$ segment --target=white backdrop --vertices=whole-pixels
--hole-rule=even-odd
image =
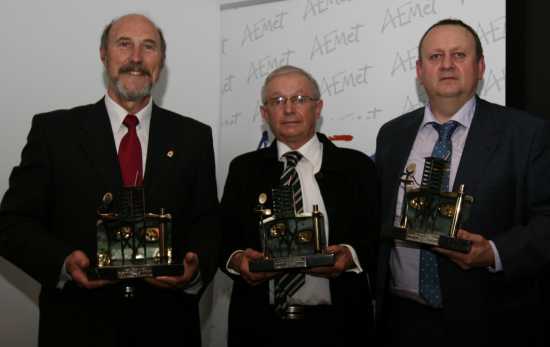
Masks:
[[[503,105],[505,98],[504,82],[505,64],[505,0],[476,1],[472,0],[369,0],[295,0],[291,1],[276,1],[255,6],[237,7],[239,3],[255,3],[243,1],[234,4],[235,8],[222,10],[222,117],[220,137],[221,168],[227,168],[230,160],[238,154],[255,149],[258,144],[263,126],[259,111],[260,89],[264,79],[271,70],[282,65],[290,64],[305,68],[318,80],[325,105],[322,117],[321,131],[344,140],[339,145],[357,148],[369,154],[374,154],[376,134],[380,126],[390,119],[421,106],[421,94],[415,80],[415,65],[418,41],[427,28],[438,20],[449,17],[461,18],[478,32],[485,50],[487,65],[486,80],[480,96]]]
[[[4,47],[2,51],[0,98],[0,195],[4,193],[8,184],[8,176],[13,166],[18,164],[20,152],[30,127],[30,121],[33,114],[59,108],[64,108],[95,102],[103,96],[105,90],[102,77],[102,67],[99,57],[99,40],[102,29],[113,18],[129,12],[136,12],[148,15],[163,29],[168,44],[166,70],[155,93],[157,101],[164,107],[200,120],[212,126],[216,142],[219,119],[220,31],[219,5],[218,0],[157,1],[137,0],[120,0],[116,1],[100,0],[90,1],[4,0],[0,13],[0,28],[4,36]],[[36,304],[39,287],[33,280],[0,258],[0,346],[32,347],[36,345],[38,312]]]

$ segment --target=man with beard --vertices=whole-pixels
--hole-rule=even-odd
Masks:
[[[166,45],[161,30],[150,20],[142,15],[130,14],[116,19],[106,27],[101,37],[100,54],[108,79],[108,88],[105,96],[98,103],[35,115],[19,167],[15,167],[10,178],[10,186],[0,206],[0,255],[17,265],[42,285],[40,300],[39,345],[44,346],[133,346],[170,345],[200,346],[200,333],[198,312],[198,295],[214,274],[217,261],[211,256],[217,253],[217,199],[211,129],[202,123],[158,107],[151,99],[151,89],[158,80],[165,62]],[[96,212],[104,196],[117,192],[124,186],[144,186],[146,211],[158,211],[162,208],[172,216],[173,258],[185,265],[182,274],[137,280],[132,284],[133,296],[125,299],[123,291],[129,286],[123,281],[109,281],[88,277],[88,270],[96,260]]]

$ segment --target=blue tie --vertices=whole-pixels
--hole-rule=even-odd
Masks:
[[[419,293],[424,300],[430,305],[434,307],[442,307],[442,301],[437,259],[436,255],[430,250],[421,249],[420,253],[419,276]],[[434,122],[431,123],[434,129],[438,131],[439,137],[433,148],[432,153],[433,157],[441,158],[447,160],[450,166],[452,151],[452,146],[451,137],[459,124],[457,121],[450,121],[442,125]],[[449,191],[449,177],[450,167],[443,177],[442,190]]]

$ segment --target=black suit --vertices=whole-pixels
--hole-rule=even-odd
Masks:
[[[117,320],[142,321],[135,324],[135,330],[144,334],[160,334],[154,331],[164,325],[161,335],[168,335],[168,341],[200,345],[200,334],[198,312],[198,297],[178,291],[156,289],[141,282],[136,286],[136,304],[123,301],[118,284],[95,290],[83,289],[68,281],[63,290],[56,289],[64,259],[73,251],[79,249],[85,252],[93,263],[96,258],[96,211],[105,192],[118,192],[122,184],[114,138],[103,98],[95,104],[35,116],[19,166],[15,167],[10,177],[10,186],[2,201],[0,219],[0,254],[21,268],[41,284],[39,341],[42,346],[64,345],[114,346],[118,344],[114,327]],[[153,105],[151,117],[144,185],[147,211],[157,211],[161,208],[172,214],[174,255],[181,260],[186,251],[193,251],[199,254],[202,279],[206,284],[212,278],[217,264],[215,257],[218,238],[216,227],[218,205],[216,191],[211,131],[208,126]],[[168,318],[169,313],[177,314],[178,319]],[[171,149],[174,156],[166,156]],[[170,332],[170,327],[179,329]]]
[[[496,105],[477,98],[476,108],[454,183],[454,191],[461,184],[465,184],[466,193],[474,197],[470,218],[462,227],[468,231],[479,234],[494,242],[501,258],[504,271],[496,274],[490,272],[483,267],[464,271],[446,257],[438,256],[440,278],[444,307],[442,313],[447,327],[459,327],[462,332],[453,334],[450,343],[487,345],[501,338],[510,342],[515,338],[528,344],[533,333],[532,326],[537,324],[532,316],[541,296],[539,285],[535,279],[550,258],[550,185],[547,180],[550,169],[550,134],[548,124],[525,113]],[[387,227],[393,224],[400,175],[403,171],[424,114],[424,107],[390,121],[381,128],[377,140],[376,162],[382,188],[382,224]],[[377,286],[377,312],[386,313],[387,285],[390,277],[388,262],[392,242],[385,242],[381,245]]]
[[[354,150],[339,148],[332,144],[323,134],[317,134],[323,146],[323,156],[321,169],[315,176],[327,211],[329,223],[329,244],[349,244],[356,250],[362,267],[367,273],[371,273],[374,267],[378,221],[378,192],[375,169],[371,160],[363,154]],[[254,211],[258,203],[258,195],[263,192],[270,195],[272,189],[278,185],[283,166],[278,160],[276,141],[269,148],[247,153],[235,158],[231,163],[222,201],[222,216],[224,223],[222,238],[223,251],[221,268],[225,271],[225,263],[233,251],[249,248],[261,251],[258,227],[258,217]],[[282,335],[272,308],[269,303],[269,290],[268,281],[256,286],[251,286],[238,276],[230,275],[234,281],[229,313],[229,346],[263,345]],[[341,344],[346,345],[345,338],[353,339],[355,333],[360,332],[360,336],[365,337],[367,331],[372,328],[369,318],[372,314],[370,290],[366,274],[346,273],[330,281],[331,300],[337,313],[329,323],[333,329],[326,331],[320,326],[314,331],[305,333],[301,335],[316,334],[327,336],[335,332],[342,337]],[[345,332],[337,329],[346,325]]]

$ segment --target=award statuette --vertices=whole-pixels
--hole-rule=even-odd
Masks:
[[[145,212],[144,192],[142,187],[122,188],[115,200],[110,192],[103,197],[103,203],[98,212],[99,219],[97,223],[97,265],[91,269],[91,277],[114,280],[161,276],[166,275],[179,275],[183,273],[183,264],[172,264],[171,235],[171,215],[166,213],[161,209],[159,214]]]
[[[260,237],[265,259],[250,262],[250,272],[276,271],[280,270],[301,269],[322,266],[332,266],[334,262],[334,255],[326,253],[327,241],[324,226],[324,218],[317,205],[313,205],[313,212],[296,214],[294,210],[294,206],[291,189],[286,185],[273,190],[273,212],[269,209],[263,208],[268,196],[264,193],[259,195],[259,206],[256,210],[259,214],[259,227]]]
[[[444,175],[449,172],[449,162],[443,159],[432,157],[426,158],[420,187],[413,188],[415,181],[413,177],[414,168],[407,168],[402,180],[404,188],[404,195],[401,213],[400,225],[396,227],[390,227],[385,230],[385,235],[395,239],[410,241],[422,244],[430,245],[461,252],[468,253],[471,247],[471,241],[456,238],[456,233],[459,229],[462,222],[467,219],[473,198],[464,194],[464,185],[460,185],[458,192],[445,192],[441,190]]]

